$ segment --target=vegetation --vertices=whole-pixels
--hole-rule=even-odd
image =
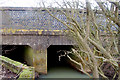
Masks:
[[[23,78],[26,79],[34,79],[35,74],[34,67],[30,67],[26,65],[16,61],[10,59],[6,57],[0,55],[0,64],[10,70],[18,75],[18,76],[14,77],[17,78],[19,75],[19,77],[18,80],[22,80]]]
[[[87,0],[86,1],[86,6],[80,4],[79,0],[78,1],[68,2],[70,1],[65,1],[63,0],[63,5],[57,3],[60,7],[61,8],[57,15],[52,14],[55,12],[50,12],[50,11],[47,7],[46,10],[49,14],[51,16],[61,23],[69,29],[69,35],[70,33],[76,42],[77,46],[78,47],[73,48],[71,54],[75,55],[76,56],[80,59],[79,61],[75,59],[71,58],[68,54],[67,56],[72,62],[80,66],[80,70],[84,73],[88,75],[89,77],[98,78],[101,76],[105,78],[109,78],[109,77],[105,75],[105,74],[101,68],[101,66],[105,64],[106,62],[111,64],[112,67],[115,71],[115,73],[113,77],[111,78],[116,78],[119,72],[119,67],[118,63],[119,61],[118,57],[120,57],[118,45],[118,37],[119,33],[120,21],[118,15],[118,10],[119,12],[118,5],[119,7],[119,2],[111,2],[108,0],[106,1],[108,2],[96,2],[98,5],[98,9],[92,9],[90,2]],[[64,15],[66,17],[66,21],[61,20],[58,16],[61,14]],[[91,70],[93,74],[93,76],[92,76],[85,70],[86,68]],[[45,8],[45,4],[43,2],[43,4]],[[111,29],[114,28],[115,30]],[[111,8],[110,6],[111,4]]]

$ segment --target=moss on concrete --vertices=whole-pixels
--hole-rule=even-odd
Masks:
[[[29,67],[29,68],[23,70],[20,75],[18,79],[18,80],[25,79],[23,80],[30,79],[34,79],[35,75],[34,68],[33,67]]]
[[[19,80],[25,78],[30,79],[34,79],[35,73],[34,67],[31,67],[16,61],[10,59],[6,57],[0,55],[0,64],[1,64],[8,69],[9,69],[13,72],[17,74],[20,73]]]

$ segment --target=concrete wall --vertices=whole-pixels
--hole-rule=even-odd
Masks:
[[[23,32],[19,32],[19,35],[18,32],[13,34],[12,32],[11,34],[9,33],[10,34],[4,33],[2,35],[2,45],[28,45],[34,49],[34,53],[35,53],[33,56],[33,66],[35,67],[36,71],[40,73],[45,74],[47,73],[47,48],[51,45],[74,45],[73,39],[70,38],[64,35],[54,35],[50,34],[52,35],[48,34],[50,35],[46,34],[48,35],[44,34],[38,34],[37,32],[33,34],[32,32],[25,33]]]

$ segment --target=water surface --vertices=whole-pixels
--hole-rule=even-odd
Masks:
[[[80,72],[79,72],[73,68],[69,66],[65,65],[58,65],[50,67],[48,69],[48,74],[46,75],[40,75],[41,78],[90,78],[88,76]]]

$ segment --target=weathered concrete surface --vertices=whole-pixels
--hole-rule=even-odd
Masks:
[[[50,16],[44,9],[40,8],[0,8],[0,13],[2,13],[2,29],[0,29],[0,33],[2,30],[1,45],[27,45],[33,48],[35,53],[34,56],[33,60],[33,64],[35,67],[36,71],[40,72],[41,73],[47,73],[47,48],[51,45],[72,45],[76,44],[72,41],[74,39],[70,39],[67,35],[66,37],[63,30],[67,29],[66,28],[63,24],[57,21]],[[53,9],[49,10],[55,15],[57,15],[59,19],[66,21],[66,17],[58,12],[60,12],[60,10]],[[79,17],[77,20],[79,21]],[[103,21],[103,25],[105,24]],[[104,17],[103,18],[104,20]]]
[[[73,45],[74,42],[69,38],[62,34],[58,34],[60,35],[56,34],[60,32],[54,32],[53,34],[53,30],[51,35],[50,32],[51,34],[50,30],[49,33],[47,31],[43,31],[42,34],[39,34],[36,30],[36,32],[31,31],[33,32],[27,31],[29,32],[21,32],[23,31],[19,32],[21,31],[14,33],[4,33],[3,31],[2,36],[2,45],[27,45],[33,48],[35,53],[33,56],[33,66],[35,67],[36,71],[41,73],[46,74],[47,72],[47,48],[51,45]]]
[[[46,9],[40,8],[15,8],[3,7],[5,8],[0,8],[0,12],[2,15],[2,29],[0,31],[2,31],[2,41],[1,45],[27,45],[33,48],[35,53],[34,56],[33,60],[33,64],[35,67],[36,71],[40,72],[41,73],[47,73],[47,48],[51,45],[71,45],[74,43],[67,37],[66,37],[63,30],[67,29],[66,28],[65,26],[51,17],[45,10]],[[59,11],[54,9],[51,9],[52,13],[53,11],[55,15],[61,16],[60,19],[65,20],[66,20],[66,17],[64,15],[60,14],[59,15]]]

